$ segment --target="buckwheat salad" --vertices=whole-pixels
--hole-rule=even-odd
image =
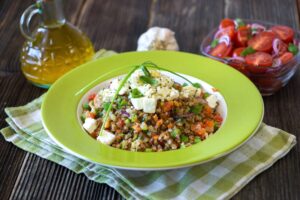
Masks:
[[[170,72],[186,80],[186,83],[182,84],[177,83],[169,76],[163,73],[164,69],[148,63],[137,66],[129,73],[125,77],[113,79],[107,88],[102,89],[97,93],[89,95],[88,100],[82,105],[83,109],[81,117],[83,127],[87,133],[100,142],[113,147],[125,150],[147,152],[155,152],[180,149],[200,142],[218,130],[221,125],[223,120],[220,114],[216,111],[219,104],[215,95],[210,94],[203,90],[200,84],[191,82],[177,73]]]

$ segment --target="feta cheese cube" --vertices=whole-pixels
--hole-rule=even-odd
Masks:
[[[208,103],[208,106],[212,108],[215,108],[217,105],[217,101],[218,101],[216,96],[215,95],[211,95],[206,98],[206,99]]]
[[[115,135],[108,131],[104,130],[103,129],[102,134],[100,134],[97,138],[97,140],[104,144],[105,144],[109,145],[113,143],[115,139]]]
[[[184,87],[183,87],[181,91],[181,96],[185,98],[193,97],[196,93],[197,90],[198,89],[193,86],[189,85]]]
[[[154,98],[148,98],[144,97],[143,102],[143,111],[146,113],[155,113],[156,109],[157,100]]]
[[[136,110],[142,110],[143,108],[143,101],[144,97],[140,97],[142,98],[131,98],[131,102],[133,106]]]
[[[113,80],[110,86],[110,88],[112,91],[116,91],[118,88],[121,82],[120,80],[116,78],[116,79]],[[119,92],[119,95],[123,95],[129,90],[129,86],[127,82],[126,85],[125,83]]]
[[[95,119],[91,118],[86,118],[84,124],[83,123],[83,128],[90,133],[93,133],[97,127],[97,121]]]
[[[171,100],[175,99],[179,97],[179,91],[173,88],[172,88],[169,95]]]

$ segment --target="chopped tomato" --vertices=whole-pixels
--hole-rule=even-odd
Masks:
[[[231,39],[229,40],[233,40],[235,37],[236,32],[235,34],[235,28],[230,26],[231,27],[229,27],[222,29],[221,29],[216,33],[215,38],[218,39],[225,35],[226,35]]]
[[[168,112],[171,111],[174,105],[173,101],[168,101],[166,102],[165,102],[163,106],[163,110],[164,112]]]
[[[90,101],[94,99],[96,95],[95,93],[92,94],[88,96],[88,101]]]
[[[286,64],[287,63],[291,60],[293,59],[293,54],[291,52],[287,52],[283,54],[278,58],[280,59],[282,64]]]
[[[220,123],[224,120],[223,119],[220,114],[216,114],[214,118],[215,121]]]
[[[222,42],[220,43],[208,53],[211,55],[217,57],[222,58],[226,57],[230,55],[232,49],[232,45],[227,46],[225,42]]]
[[[219,26],[219,29],[223,29],[229,27],[233,27],[234,29],[235,25],[234,21],[228,18],[226,18],[222,20]]]
[[[272,32],[274,32],[278,38],[279,38],[285,42],[287,43],[292,42],[294,36],[294,32],[292,28],[286,26],[278,25],[279,26],[274,26],[271,28]]]
[[[241,54],[245,48],[246,47],[241,47],[234,49],[233,53],[233,57],[241,56]]]
[[[261,73],[266,72],[268,67],[271,67],[273,63],[273,59],[271,55],[267,53],[261,52],[255,52],[257,53],[250,54],[245,57],[245,61],[247,65],[246,65],[248,70],[251,72],[256,73]]]
[[[275,37],[275,34],[271,32],[266,32],[266,31],[258,34],[248,41],[248,45],[252,47],[254,50],[259,51],[266,52],[270,52],[272,49],[273,45],[273,41]]]
[[[239,46],[243,47],[247,46],[248,39],[250,34],[250,29],[245,26],[243,26],[239,28],[237,32],[236,41],[236,45]]]

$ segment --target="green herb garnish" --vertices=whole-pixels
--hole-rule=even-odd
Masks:
[[[139,79],[143,82],[154,86],[158,84],[157,80],[155,78],[147,76],[140,76]]]
[[[193,83],[192,85],[196,88],[201,88],[201,85],[198,83]]]
[[[214,39],[211,43],[210,47],[213,48],[214,48],[218,45],[219,41],[219,39]]]
[[[293,53],[294,57],[298,52],[299,51],[297,46],[291,43],[290,43],[288,47],[288,51],[292,53]]]
[[[182,142],[188,142],[189,138],[185,135],[181,135],[180,138]]]
[[[197,143],[201,142],[201,140],[199,136],[197,136],[194,138],[194,142]]]
[[[171,137],[176,138],[179,134],[180,136],[181,132],[180,129],[176,128],[174,129],[173,129],[171,133]]]
[[[210,94],[206,92],[206,94],[205,92],[203,97],[205,98],[205,99],[210,96]]]
[[[104,102],[103,104],[103,108],[106,112],[108,110],[111,103],[109,102]]]
[[[136,88],[135,88],[131,90],[131,97],[134,98],[138,98],[143,97],[143,94]]]
[[[236,18],[235,21],[237,24],[237,28],[244,26],[245,26],[245,24],[240,18]]]
[[[243,56],[243,57],[247,55],[252,54],[256,52],[256,50],[251,47],[248,47],[241,52],[241,56]]]
[[[187,83],[183,83],[182,86],[183,87],[185,87],[189,85]]]
[[[151,77],[151,73],[149,71],[146,67],[142,65],[141,68],[143,72],[145,75],[145,76],[150,77]]]
[[[199,114],[200,114],[203,108],[203,105],[202,104],[198,104],[198,105],[193,106],[190,108],[190,112],[191,112],[198,115]]]
[[[83,109],[87,110],[91,110],[91,109],[88,103],[84,103],[83,105]]]

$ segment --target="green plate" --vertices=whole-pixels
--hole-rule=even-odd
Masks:
[[[50,136],[63,148],[76,155],[87,160],[104,165],[119,168],[127,169],[152,170],[178,168],[203,163],[219,157],[223,156],[236,149],[251,137],[258,128],[262,120],[264,110],[262,97],[250,80],[237,71],[226,65],[216,61],[197,55],[187,53],[166,51],[152,51],[150,52],[132,52],[119,54],[108,58],[101,59],[87,63],[71,71],[53,84],[45,97],[42,106],[42,118],[44,127]],[[77,116],[77,110],[79,103],[84,95],[90,90],[104,81],[126,73],[133,66],[150,60],[160,66],[164,67],[179,73],[188,75],[199,79],[217,88],[225,100],[227,105],[227,114],[225,122],[217,132],[204,141],[186,148],[177,150],[162,152],[133,152],[117,149],[100,143],[91,137],[82,129]]]

